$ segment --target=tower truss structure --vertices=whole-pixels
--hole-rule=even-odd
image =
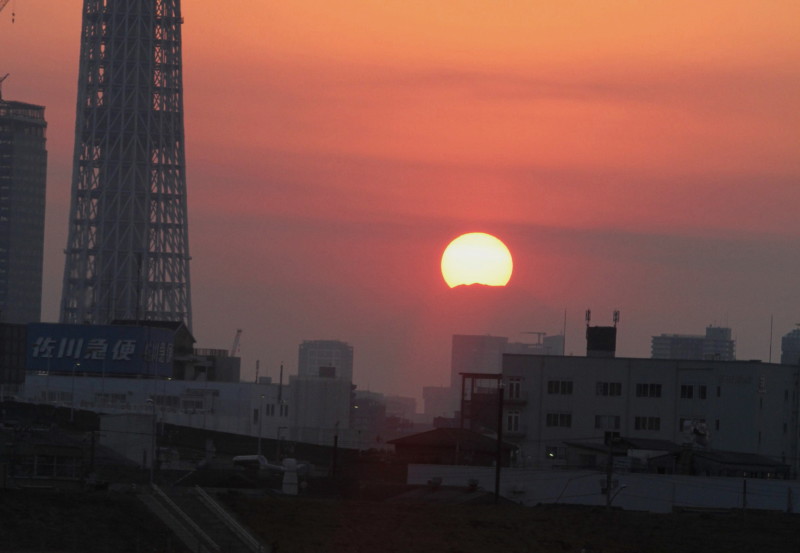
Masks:
[[[182,75],[180,0],[84,0],[83,11],[72,189],[61,307],[61,322],[106,324],[116,319],[184,321],[191,330],[191,312]]]

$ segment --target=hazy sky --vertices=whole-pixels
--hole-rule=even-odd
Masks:
[[[281,360],[293,374],[302,339],[342,339],[355,347],[355,379],[360,389],[419,396],[422,385],[445,385],[449,378],[450,336],[455,333],[503,335],[517,342],[533,338],[524,331],[560,332],[567,311],[567,353],[585,354],[583,312],[591,307],[596,325],[610,323],[613,309],[621,310],[618,356],[649,356],[650,336],[662,333],[702,333],[709,323],[733,327],[739,359],[769,358],[770,316],[774,316],[773,361],[780,356],[780,337],[800,323],[800,190],[800,2],[754,1],[345,1],[183,0],[184,74],[194,331],[200,347],[230,348],[237,328],[242,328],[243,378],[253,379],[258,358],[264,374],[276,377]],[[0,74],[11,73],[3,88],[4,98],[47,105],[49,163],[43,319],[57,320],[66,240],[82,2],[78,0],[25,0],[16,2],[16,23],[11,24],[12,1],[0,15]],[[439,270],[440,256],[451,238],[472,230],[492,233],[509,245],[516,269],[506,289],[447,289]]]

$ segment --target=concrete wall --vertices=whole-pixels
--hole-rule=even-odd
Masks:
[[[800,514],[800,483],[795,481],[715,477],[699,477],[634,473],[618,473],[613,476],[619,491],[613,501],[613,506],[631,510],[658,512],[669,512],[676,508],[717,509],[741,509],[745,504],[748,509],[788,511],[791,502],[791,512]],[[601,490],[606,481],[605,473],[597,471],[552,471],[528,469],[505,469],[501,471],[500,492],[502,496],[527,506],[557,503],[604,506],[607,498]],[[441,478],[443,486],[466,487],[470,480],[476,480],[482,489],[493,492],[495,488],[495,468],[479,467],[432,465],[409,465],[407,483],[414,485],[424,485],[434,478]]]

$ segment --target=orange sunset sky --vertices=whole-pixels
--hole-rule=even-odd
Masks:
[[[532,339],[527,331],[561,332],[566,309],[567,353],[585,354],[583,310],[592,308],[594,324],[610,324],[613,309],[621,310],[618,356],[649,356],[650,336],[662,333],[701,333],[709,323],[732,327],[740,359],[769,359],[771,315],[774,319],[773,360],[780,359],[780,337],[800,323],[800,4],[796,0],[770,1],[345,1],[183,0],[183,49],[194,333],[201,347],[229,348],[237,328],[242,328],[243,378],[253,379],[258,358],[264,374],[277,378],[279,362],[294,373],[302,339],[342,339],[355,347],[355,379],[360,388],[419,397],[421,386],[448,383],[451,334],[499,334],[518,342]],[[3,86],[3,97],[47,106],[49,160],[43,321],[57,320],[69,204],[81,12],[81,0],[13,0],[0,15],[0,74],[12,73]],[[514,255],[515,273],[505,289],[448,289],[438,269],[442,250],[457,235],[475,230],[501,237]]]

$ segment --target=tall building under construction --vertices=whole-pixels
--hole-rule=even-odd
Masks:
[[[71,202],[60,317],[64,323],[106,324],[117,319],[141,321],[183,321],[191,330],[191,312],[183,104],[180,0],[84,0],[83,9]]]
[[[22,102],[4,100],[0,92],[0,323],[30,323],[40,321],[41,304],[44,234],[47,155],[46,147],[46,122],[44,116],[45,107]]]

